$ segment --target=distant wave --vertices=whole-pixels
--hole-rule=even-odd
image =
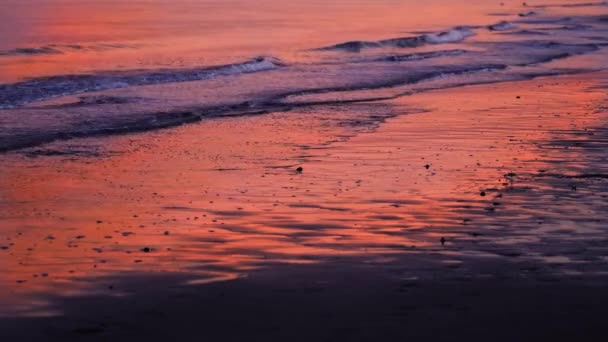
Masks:
[[[200,80],[243,73],[250,73],[275,69],[284,64],[278,60],[273,58],[260,57],[241,63],[194,69],[171,69],[147,71],[131,71],[93,74],[56,76],[29,80],[12,84],[0,84],[0,108],[13,108],[20,105],[61,96],[76,94],[86,92],[122,88],[130,86],[147,85]]]
[[[512,23],[506,21],[502,21],[498,23],[493,25],[488,26],[488,29],[492,31],[505,31],[512,30],[517,28],[517,26]]]
[[[437,33],[432,33],[411,37],[404,37],[375,41],[352,41],[329,46],[318,49],[321,50],[342,50],[352,52],[357,52],[367,48],[389,47],[408,48],[412,48],[430,44],[435,44],[454,43],[462,41],[467,38],[475,35],[474,31],[470,28],[466,27],[461,27]]]
[[[12,50],[0,51],[0,56],[9,56],[26,55],[30,55],[53,54],[58,54],[62,52],[58,50],[47,46],[43,47],[33,48],[17,48]]]
[[[107,43],[100,43],[102,44],[90,45],[79,45],[75,44],[69,45],[60,45],[54,44],[38,47],[25,47],[8,50],[0,51],[0,57],[21,56],[49,55],[56,54],[61,54],[69,52],[82,51],[101,51],[117,49],[136,48],[138,45],[129,44]]]
[[[412,61],[417,61],[434,58],[454,56],[458,56],[467,53],[467,50],[459,49],[454,49],[452,50],[445,50],[426,52],[408,54],[398,55],[393,55],[385,57],[377,58],[376,61],[391,61],[395,62]]]

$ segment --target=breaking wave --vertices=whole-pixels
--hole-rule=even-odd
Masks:
[[[311,57],[304,63],[286,62],[270,57],[258,57],[241,63],[188,69],[139,70],[45,77],[8,84],[0,84],[0,151],[9,151],[65,139],[142,131],[171,127],[212,117],[259,114],[276,111],[284,111],[303,106],[378,101],[428,90],[467,85],[509,81],[593,71],[606,67],[600,55],[607,45],[608,21],[604,15],[557,18],[534,12],[513,13],[513,18],[486,26],[463,26],[439,32],[373,41],[351,41],[306,51]],[[51,46],[37,49],[14,51],[9,53],[37,54],[55,53],[63,48]],[[577,64],[575,56],[591,56]],[[449,49],[441,49],[442,44],[450,44]],[[61,98],[54,101],[39,103],[52,98]]]

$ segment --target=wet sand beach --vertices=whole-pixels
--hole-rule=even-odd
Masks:
[[[107,341],[183,339],[189,341],[400,341],[416,338],[441,341],[472,340],[587,340],[602,333],[607,308],[608,239],[606,233],[608,163],[605,152],[608,135],[606,128],[608,74],[604,71],[518,81],[457,87],[379,101],[294,107],[266,114],[211,119],[166,130],[107,137],[68,140],[3,154],[0,165],[0,225],[0,287],[0,337],[14,341],[66,340]]]
[[[490,2],[457,0],[290,0],[145,0],[4,0],[0,16],[0,341],[462,341],[603,341],[608,303],[608,157],[607,96],[608,2],[576,0]]]

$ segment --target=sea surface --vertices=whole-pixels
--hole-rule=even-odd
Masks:
[[[10,151],[70,138],[123,133],[169,127],[210,117],[266,112],[320,103],[338,103],[388,98],[431,89],[594,71],[606,67],[605,49],[608,44],[608,5],[604,2],[555,0],[550,2],[432,0],[428,1],[364,0],[310,1],[180,0],[174,1],[4,0],[0,13],[0,151]]]

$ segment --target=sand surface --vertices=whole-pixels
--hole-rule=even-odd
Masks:
[[[0,336],[16,340],[129,340],[144,337],[149,340],[226,341],[402,341],[412,337],[439,340],[588,340],[592,333],[602,332],[607,300],[608,244],[606,219],[608,196],[606,72],[435,91],[389,101],[307,108],[256,116],[214,119],[163,131],[123,136],[74,140],[2,155],[0,165],[0,287]]]

